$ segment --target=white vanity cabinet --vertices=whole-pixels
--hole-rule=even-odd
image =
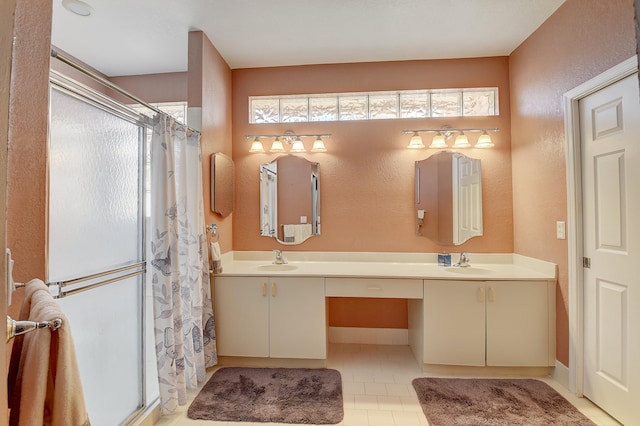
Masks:
[[[326,310],[325,309],[324,278],[276,277],[216,277],[214,282],[216,331],[218,355],[225,356],[286,358],[315,359],[326,359]]]
[[[427,364],[437,364],[471,366],[505,366],[536,367],[553,366],[555,362],[555,284],[551,281],[457,281],[425,280],[423,306],[424,322],[423,361]]]

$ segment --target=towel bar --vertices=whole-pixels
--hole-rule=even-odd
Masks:
[[[49,328],[52,330],[56,330],[62,326],[62,321],[60,318],[56,318],[50,321],[34,322],[36,321],[18,321],[14,320],[9,316],[7,314],[7,323],[6,340],[7,342],[14,337],[20,335],[27,333],[36,329],[45,328]]]

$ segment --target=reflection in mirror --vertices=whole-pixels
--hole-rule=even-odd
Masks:
[[[224,217],[233,212],[234,202],[234,164],[231,158],[221,153],[213,153],[211,157],[211,210],[219,214]]]
[[[319,164],[291,155],[285,155],[269,163],[260,164],[260,219],[261,235],[275,238],[279,242],[283,244],[299,244],[315,235],[320,235],[319,193]]]
[[[440,244],[447,245],[459,245],[471,238],[483,235],[482,214],[482,198],[481,163],[479,159],[472,159],[458,152],[446,151],[441,151],[424,160],[415,162],[415,185],[416,195],[414,216],[417,222],[417,235],[423,235]]]

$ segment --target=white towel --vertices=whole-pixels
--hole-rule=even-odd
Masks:
[[[283,237],[284,237],[283,241],[286,242],[295,242],[295,227],[296,225],[289,224],[285,224],[284,226],[283,224]]]
[[[299,243],[303,242],[304,241],[311,236],[312,231],[312,227],[311,224],[296,224],[298,225],[294,225],[294,242]]]
[[[222,272],[221,258],[220,247],[219,242],[210,242],[210,249],[211,267],[212,273],[217,274]]]

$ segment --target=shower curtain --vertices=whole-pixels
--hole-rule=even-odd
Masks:
[[[172,414],[179,405],[186,405],[186,390],[195,388],[206,379],[205,368],[217,364],[217,357],[209,274],[208,253],[204,215],[201,153],[198,133],[192,132],[169,116],[159,114],[155,119],[151,148],[151,268],[154,305],[154,323],[161,410],[162,414]]]

